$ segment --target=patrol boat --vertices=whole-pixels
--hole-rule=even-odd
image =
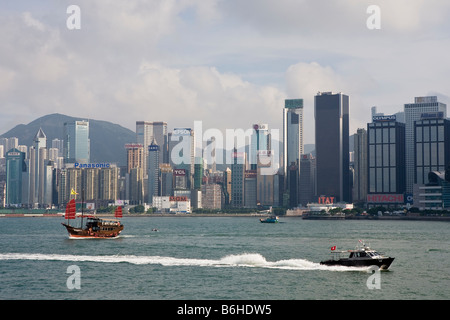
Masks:
[[[336,251],[336,246],[331,247],[331,250],[334,257],[331,259],[319,262],[323,265],[334,266],[338,265],[343,266],[359,267],[378,266],[382,270],[387,270],[395,258],[386,256],[376,251],[365,245],[365,243],[359,239],[360,245],[353,250],[340,251]],[[349,255],[346,257],[341,257],[345,254]]]

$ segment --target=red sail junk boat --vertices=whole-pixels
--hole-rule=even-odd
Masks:
[[[118,237],[121,232],[124,228],[124,225],[117,219],[105,219],[93,216],[87,216],[87,221],[85,226],[83,228],[83,212],[81,218],[81,227],[79,228],[63,223],[62,224],[67,230],[69,234],[69,238],[74,239],[82,238],[87,239],[99,239],[114,238]],[[66,206],[65,218],[69,221],[76,218],[76,204],[73,198]],[[122,208],[118,207],[115,212],[115,218],[122,218]]]

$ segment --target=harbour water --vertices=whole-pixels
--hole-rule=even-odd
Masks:
[[[110,299],[191,300],[202,299],[227,300],[231,299],[244,300],[344,300],[348,299],[431,300],[450,299],[450,226],[448,222],[412,221],[371,221],[345,220],[339,221],[305,220],[298,218],[280,218],[281,224],[262,224],[257,217],[126,217],[122,219],[125,228],[120,238],[105,240],[70,240],[61,223],[64,218],[0,218],[0,299],[47,299],[51,300],[72,299]],[[373,248],[395,258],[389,270],[379,272],[375,287],[368,285],[369,278],[375,274],[366,268],[333,267],[320,265],[319,261],[329,258],[330,247],[336,246],[338,250],[353,249],[360,238]],[[70,266],[78,267],[79,288],[70,285],[74,275]]]

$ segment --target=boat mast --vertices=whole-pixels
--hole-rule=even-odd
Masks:
[[[82,199],[81,206],[81,227],[80,227],[82,230],[83,226],[83,218],[84,212],[83,208],[84,202],[84,188],[82,188],[81,201]]]

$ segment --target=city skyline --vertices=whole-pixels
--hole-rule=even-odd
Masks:
[[[313,97],[319,91],[343,92],[351,97],[350,134],[370,121],[370,107],[378,106],[379,111],[388,114],[393,110],[399,110],[415,96],[438,96],[439,101],[450,105],[449,93],[448,64],[445,56],[450,46],[446,32],[449,22],[446,17],[450,4],[444,1],[413,2],[399,1],[375,1],[381,10],[381,30],[371,30],[366,27],[368,3],[351,0],[342,5],[327,1],[311,3],[284,1],[208,1],[183,0],[116,3],[77,1],[81,14],[81,29],[71,31],[66,25],[68,4],[46,0],[37,4],[31,1],[7,2],[0,5],[4,32],[0,36],[2,49],[0,62],[2,114],[0,126],[5,133],[16,124],[27,123],[40,116],[56,112],[72,115],[85,119],[104,119],[113,123],[120,119],[124,127],[134,130],[136,119],[164,120],[171,124],[170,130],[198,120],[204,121],[206,127],[223,129],[231,122],[235,128],[243,128],[252,123],[267,123],[269,127],[281,129],[282,118],[278,109],[286,99],[304,98],[305,144],[314,143]],[[179,116],[182,110],[188,114],[187,118]]]

